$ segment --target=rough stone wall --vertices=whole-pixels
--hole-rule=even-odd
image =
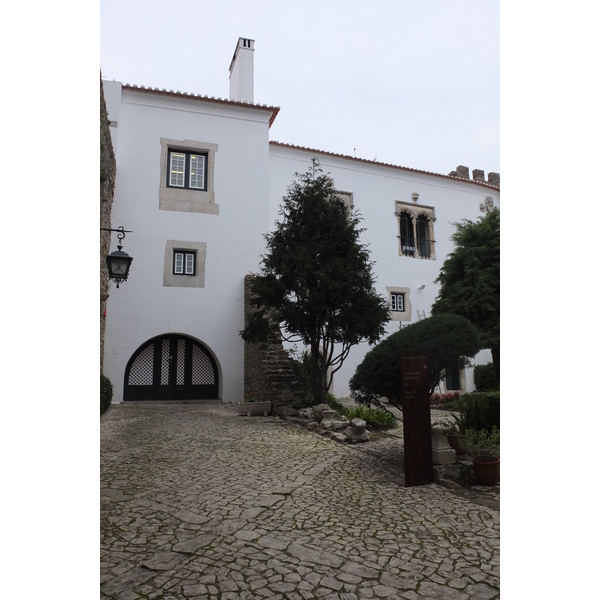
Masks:
[[[298,409],[305,405],[305,394],[297,378],[293,364],[288,354],[284,349],[279,331],[274,328],[267,342],[261,343],[244,342],[244,389],[245,399],[255,398],[261,401],[270,401],[272,405],[272,414],[282,415],[284,407]],[[252,276],[247,275],[244,282],[244,295],[245,325],[248,317],[254,309],[250,303],[251,293],[250,288]]]
[[[116,164],[109,127],[109,121],[103,92],[102,77],[100,74],[100,227],[111,228],[111,211],[114,193],[114,188],[116,172]],[[106,315],[106,301],[108,297],[108,273],[105,260],[110,251],[111,239],[111,232],[100,231],[100,368],[102,373],[103,368],[104,346]]]
[[[500,177],[499,173],[491,172],[488,173],[488,179],[486,182],[484,171],[479,169],[473,169],[473,181],[484,183],[500,188]],[[447,175],[463,179],[470,180],[469,167],[459,165],[455,170],[451,172]]]

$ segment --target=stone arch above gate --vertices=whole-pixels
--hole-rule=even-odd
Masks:
[[[126,367],[124,386],[124,401],[162,400],[160,401],[184,400],[219,399],[219,372],[217,364],[212,354],[207,347],[194,338],[181,334],[170,333],[155,337],[147,341],[138,348],[131,357]]]

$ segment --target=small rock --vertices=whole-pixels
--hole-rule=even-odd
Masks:
[[[281,410],[281,414],[284,418],[289,417],[293,417],[298,415],[298,411],[288,406],[282,406],[280,410]]]
[[[313,409],[310,407],[307,408],[303,408],[299,411],[299,415],[301,418],[313,420]]]
[[[319,404],[314,406],[312,410],[313,410],[313,416],[314,420],[320,423],[324,418],[324,412],[331,412],[331,408],[327,404],[323,403],[324,404]]]

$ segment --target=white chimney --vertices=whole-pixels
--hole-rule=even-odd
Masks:
[[[240,37],[229,69],[230,73],[230,86],[229,99],[232,100],[250,103],[254,103],[254,40]]]

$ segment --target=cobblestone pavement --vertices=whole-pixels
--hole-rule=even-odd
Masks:
[[[230,404],[209,403],[165,405],[114,405],[101,419],[101,599],[136,600],[215,599],[228,600],[249,598],[347,600],[367,598],[450,600],[489,600],[499,598],[499,512],[478,502],[478,494],[499,501],[499,487],[462,494],[435,484],[409,488],[397,484],[402,468],[401,438],[386,434],[368,443],[348,446],[321,436],[301,426],[270,417],[241,417]]]

